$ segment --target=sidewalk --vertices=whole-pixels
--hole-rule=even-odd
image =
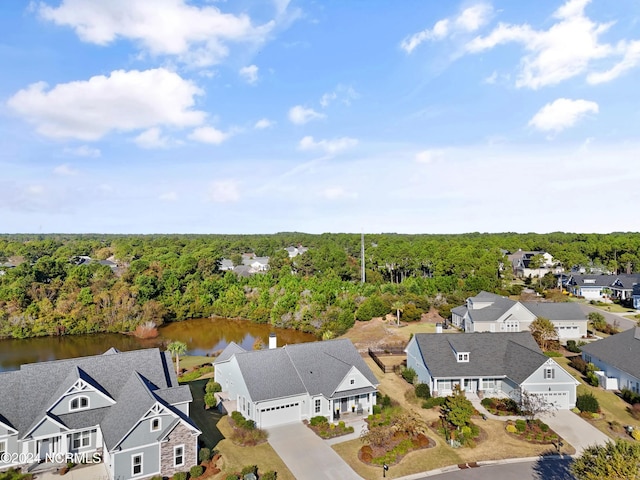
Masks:
[[[496,420],[505,422],[510,420],[513,421],[520,419],[524,419],[526,417],[518,416],[500,416],[492,414],[486,410],[486,409],[481,403],[481,401],[477,395],[473,393],[467,392],[465,394],[468,400],[470,400],[473,405],[480,414],[483,415],[488,419]]]

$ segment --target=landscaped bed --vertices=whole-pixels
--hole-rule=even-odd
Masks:
[[[427,436],[428,429],[426,425],[421,419],[409,412],[405,411],[399,407],[390,407],[377,414],[371,415],[367,418],[368,429],[360,438],[366,444],[358,451],[358,458],[365,464],[383,465],[381,464],[395,465],[406,455],[412,451],[434,447],[436,443]]]
[[[513,399],[509,398],[491,398],[487,397],[482,399],[481,403],[486,409],[490,413],[499,416],[505,416],[520,415],[520,409],[517,403]]]
[[[336,424],[330,423],[326,417],[322,416],[311,417],[310,421],[304,420],[304,423],[319,436],[324,439],[328,439],[349,434],[354,432],[354,428],[351,426],[346,426],[344,421],[340,421]]]
[[[510,421],[506,422],[505,430],[511,435],[532,443],[543,444],[554,444],[560,441],[562,439],[546,424],[538,419],[528,421],[523,419],[519,419],[514,422]]]

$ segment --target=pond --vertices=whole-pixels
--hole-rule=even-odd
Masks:
[[[274,328],[267,324],[258,324],[243,320],[219,318],[203,318],[171,323],[160,327],[158,338],[145,340],[128,335],[103,333],[54,337],[40,337],[25,339],[10,339],[0,340],[0,371],[16,370],[23,364],[100,354],[112,347],[122,351],[154,347],[163,347],[172,340],[178,340],[186,343],[189,355],[206,355],[219,351],[232,341],[249,350],[258,338],[267,346],[270,332],[275,332],[278,340],[278,346],[315,341],[316,337],[310,334],[298,331]]]

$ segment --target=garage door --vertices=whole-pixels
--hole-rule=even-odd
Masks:
[[[259,428],[267,428],[288,423],[296,422],[301,420],[301,409],[299,401],[260,409],[260,423]]]
[[[567,391],[563,392],[551,392],[539,393],[545,400],[547,402],[554,405],[557,409],[569,409],[569,395]]]
[[[558,329],[558,334],[559,338],[575,338],[580,337],[579,328],[578,326],[560,326]]]

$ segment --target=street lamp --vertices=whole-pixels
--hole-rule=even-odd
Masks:
[[[389,467],[385,462],[383,465],[383,478],[386,478],[386,472],[388,471]]]

